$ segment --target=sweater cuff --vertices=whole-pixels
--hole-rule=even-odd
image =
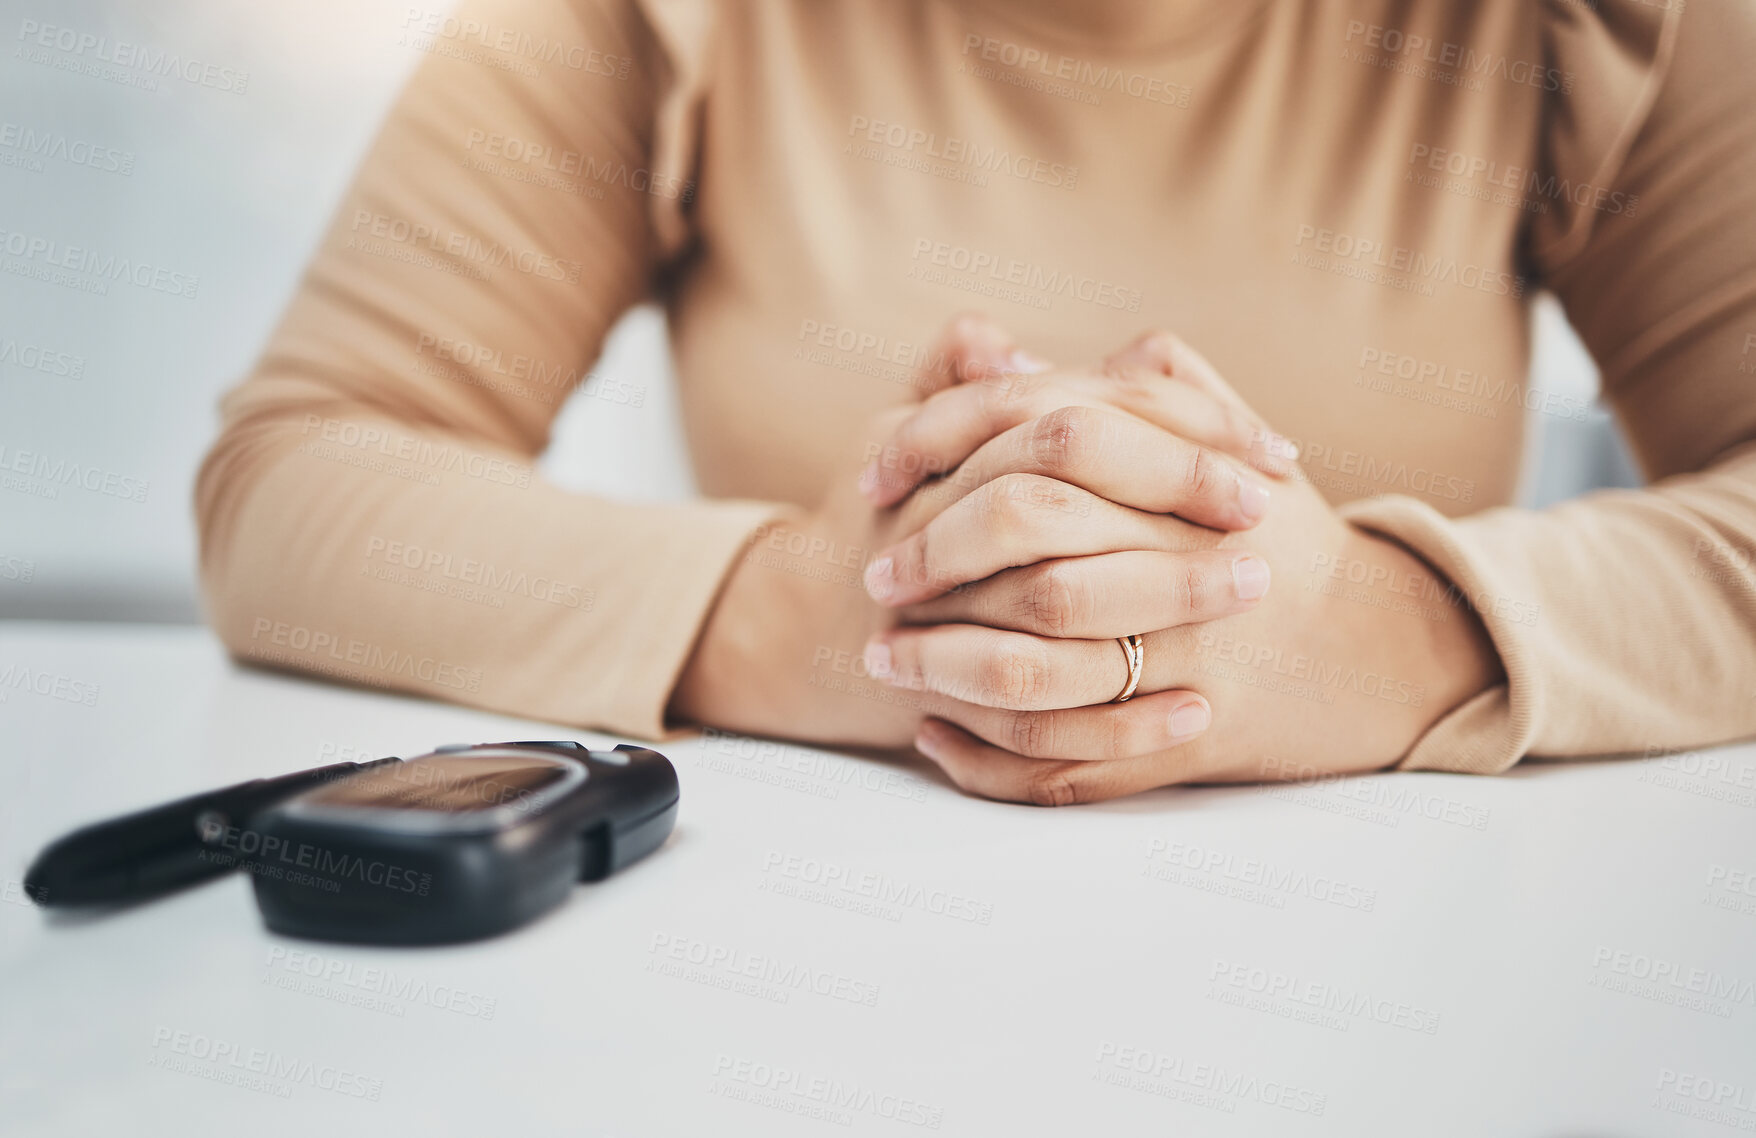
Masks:
[[[1458,603],[1468,605],[1484,625],[1508,680],[1473,696],[1429,728],[1397,765],[1397,769],[1492,774],[1507,770],[1526,754],[1535,735],[1541,698],[1530,645],[1530,623],[1541,609],[1527,589],[1516,589],[1481,551],[1472,546],[1467,524],[1448,519],[1426,504],[1408,496],[1394,495],[1359,500],[1340,506],[1338,513],[1352,525],[1397,542],[1421,558],[1446,581]]]
[[[665,712],[676,685],[734,563],[761,526],[784,515],[788,507],[772,503],[716,501],[650,508],[664,520],[648,529],[642,561],[657,568],[634,595],[625,599],[626,610],[616,623],[635,631],[623,640],[623,662],[583,691],[579,721],[611,733],[655,741],[667,735]]]

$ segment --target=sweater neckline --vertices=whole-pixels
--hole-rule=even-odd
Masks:
[[[1004,25],[1038,41],[1065,49],[1099,53],[1110,56],[1134,56],[1190,49],[1261,12],[1267,0],[943,0],[964,15],[977,15],[997,25]]]

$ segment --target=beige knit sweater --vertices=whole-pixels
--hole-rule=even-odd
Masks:
[[[1353,521],[1411,545],[1477,604],[1509,679],[1441,720],[1402,765],[1498,772],[1526,755],[1571,756],[1703,744],[1756,733],[1756,335],[1756,9],[1748,0],[1509,0],[1417,5],[1387,0],[1071,1],[837,0],[469,0],[454,17],[410,10],[404,42],[428,56],[391,113],[258,367],[224,402],[224,427],[198,482],[204,580],[214,626],[239,657],[637,736],[661,734],[668,696],[730,563],[776,502],[811,503],[868,412],[919,395],[908,376],[953,311],[984,308],[1049,359],[1092,360],[1148,327],[1172,328],[1200,348],[1276,427],[1303,445],[1305,472]],[[658,507],[582,497],[545,484],[531,469],[564,397],[584,380],[617,316],[653,293],[666,304],[702,501]],[[1602,368],[1607,396],[1654,484],[1534,512],[1511,508],[1527,414],[1578,414],[1526,391],[1529,303],[1534,288],[1552,288]],[[588,384],[598,414],[628,414],[627,399]]]

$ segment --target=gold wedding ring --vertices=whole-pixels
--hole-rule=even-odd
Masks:
[[[1134,696],[1143,674],[1144,654],[1143,637],[1138,634],[1118,638],[1118,642],[1123,649],[1127,658],[1129,673],[1126,685],[1120,693],[1110,702],[1117,703],[1125,702]]]

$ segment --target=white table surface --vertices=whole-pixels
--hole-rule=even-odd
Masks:
[[[1756,1124],[1756,747],[1635,761],[1531,766],[1501,778],[1400,774],[1315,787],[1166,790],[1102,806],[1043,811],[964,798],[933,773],[756,741],[685,739],[664,745],[684,784],[680,823],[663,850],[517,933],[468,946],[415,950],[331,946],[268,935],[241,877],[98,918],[53,918],[25,902],[18,880],[34,851],[68,827],[230,781],[457,741],[603,736],[235,667],[203,629],[8,623],[0,634],[0,1135],[795,1135],[854,1134],[1722,1135]]]

